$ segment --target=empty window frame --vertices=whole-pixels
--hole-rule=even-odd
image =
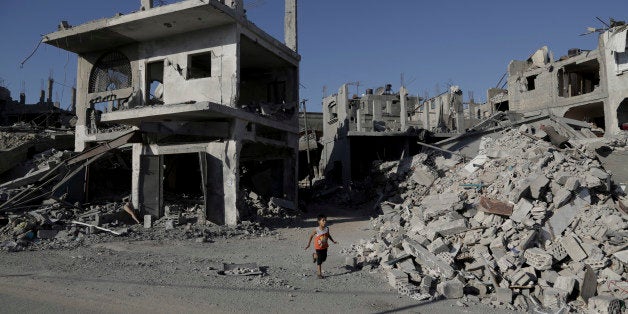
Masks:
[[[205,52],[191,55],[189,55],[188,58],[187,79],[195,79],[211,77],[212,59],[211,52]]]
[[[535,81],[538,75],[531,75],[526,78],[526,82],[527,88],[528,91],[535,90]]]

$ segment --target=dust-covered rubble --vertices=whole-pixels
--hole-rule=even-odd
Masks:
[[[401,293],[419,300],[431,300],[441,298],[464,298],[464,305],[480,302],[503,308],[542,312],[560,310],[614,313],[625,310],[628,270],[628,216],[621,208],[626,192],[612,182],[611,174],[604,170],[593,151],[581,143],[562,150],[543,140],[526,124],[519,129],[504,131],[500,138],[483,137],[478,156],[465,163],[458,157],[449,159],[433,155],[420,154],[395,162],[376,164],[373,178],[384,197],[380,205],[382,214],[371,221],[376,237],[362,240],[346,251],[348,266],[376,268],[385,273],[389,283]],[[625,149],[625,139],[613,139],[609,149]]]

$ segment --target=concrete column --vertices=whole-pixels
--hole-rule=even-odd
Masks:
[[[283,166],[284,166],[283,173],[283,193],[285,198],[294,201],[298,206],[298,173],[297,169],[299,169],[298,160],[298,134],[287,133],[287,139],[288,143],[293,147],[295,147],[290,156],[284,159]]]
[[[407,128],[407,92],[408,94],[407,90],[403,85],[400,89],[400,116],[401,132],[405,132]]]
[[[76,96],[77,96],[76,92],[76,88],[72,87],[71,92],[71,112],[74,113],[76,112]]]
[[[285,42],[286,46],[296,52],[298,51],[298,45],[297,22],[297,0],[285,0],[285,19],[284,32]]]
[[[147,10],[153,8],[154,4],[154,0],[141,0],[141,6],[140,10]]]
[[[431,105],[429,101],[425,101],[424,103],[423,114],[423,128],[427,130],[431,129],[430,128],[430,121],[429,116]]]
[[[356,112],[356,118],[357,130],[358,132],[362,132],[366,130],[363,129],[364,117],[364,116],[362,112],[362,109],[357,109]]]
[[[372,105],[373,109],[373,122],[377,121],[381,121],[382,117],[382,110],[381,105],[378,101],[374,100],[373,101]]]
[[[211,178],[208,182],[206,204],[207,219],[216,223],[230,225],[236,225],[240,217],[240,213],[237,204],[239,189],[239,157],[242,144],[240,140],[228,140],[224,142],[213,142],[208,144],[207,151],[208,156],[207,167],[207,177]]]
[[[139,192],[140,180],[140,158],[142,151],[142,143],[132,144],[132,174],[131,181],[132,179],[131,186],[132,184],[131,191],[131,199],[133,206],[133,208],[138,209],[140,208],[139,198],[140,190]]]
[[[54,79],[50,78],[48,80],[48,95],[47,102],[52,103],[52,95]]]

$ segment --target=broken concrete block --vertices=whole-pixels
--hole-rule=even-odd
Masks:
[[[143,219],[144,227],[144,228],[148,229],[152,227],[152,216],[150,215],[144,215],[144,221]]]
[[[44,239],[54,239],[57,235],[59,232],[59,230],[41,230],[37,231],[37,238]]]
[[[588,255],[582,247],[581,242],[572,235],[568,234],[562,238],[561,243],[562,246],[573,261],[581,261],[585,259]]]
[[[421,167],[417,167],[412,174],[411,179],[416,183],[420,185],[427,186],[431,186],[436,179],[437,177],[435,174],[428,170]]]
[[[463,207],[463,199],[461,194],[455,193],[445,193],[441,194],[437,194],[429,195],[423,198],[421,202],[422,207],[424,207],[424,219],[427,220],[434,218],[453,211],[461,210]]]
[[[543,305],[551,309],[556,309],[561,307],[566,304],[567,292],[560,289],[550,288],[543,288]]]
[[[597,276],[594,270],[589,266],[585,264],[585,270],[584,277],[580,285],[580,297],[587,301],[596,294],[597,290]]]
[[[558,191],[553,197],[553,201],[556,206],[557,207],[561,207],[564,205],[571,199],[572,195],[571,191],[565,188],[562,188],[558,190]]]
[[[578,178],[574,177],[568,177],[564,185],[565,189],[570,190],[568,191],[575,192],[580,186],[580,182]]]
[[[547,282],[553,284],[559,276],[557,272],[553,270],[546,270],[541,273],[541,279],[545,280]]]
[[[620,300],[614,297],[610,296],[603,295],[601,296],[596,296],[589,299],[588,306],[589,313],[606,314],[620,314],[622,311],[622,305]]]
[[[356,257],[346,257],[345,260],[345,266],[351,268],[351,269],[355,269],[357,266],[357,261]]]
[[[464,232],[469,229],[466,222],[466,219],[462,218],[458,219],[452,221],[447,219],[441,219],[430,222],[427,227],[437,233],[443,236],[448,236],[453,235]]]
[[[481,210],[487,213],[499,215],[504,216],[510,216],[513,212],[513,205],[508,203],[493,199],[487,197],[481,196],[479,201],[480,209]]]
[[[512,290],[508,288],[497,287],[495,292],[496,300],[501,303],[504,304],[511,304],[513,295]]]
[[[539,248],[533,248],[527,249],[524,253],[524,257],[526,258],[526,262],[530,265],[536,269],[541,270],[549,270],[552,266],[552,257],[550,254]]]
[[[610,175],[608,173],[601,169],[596,167],[591,167],[593,168],[589,169],[589,174],[593,176],[602,180],[606,180]]]
[[[533,207],[532,203],[526,199],[525,198],[521,198],[517,204],[515,205],[513,209],[513,213],[510,217],[511,220],[520,223],[525,219]]]
[[[297,208],[294,202],[292,201],[287,200],[279,198],[273,197],[271,197],[270,202],[272,204],[278,207],[282,207],[283,208],[292,210],[296,210]]]
[[[443,252],[448,252],[449,248],[447,244],[441,239],[443,238],[437,238],[437,239],[428,245],[427,244],[427,249],[431,252],[435,254],[437,254]]]
[[[530,184],[530,191],[532,198],[537,199],[541,196],[546,187],[549,183],[550,182],[548,178],[544,175],[540,175],[534,179]]]
[[[388,272],[387,276],[389,281],[389,283],[391,286],[396,288],[398,284],[406,284],[409,282],[408,277],[408,275],[404,272],[398,269],[390,269]]]
[[[409,254],[413,255],[418,263],[431,269],[438,273],[442,276],[446,278],[452,278],[455,273],[454,269],[448,264],[443,261],[418,243],[410,239],[405,239],[402,243],[404,250]]]
[[[583,208],[588,205],[586,196],[588,195],[588,190],[583,189],[575,199],[573,204],[568,204],[559,208],[555,209],[553,214],[547,222],[544,228],[546,231],[555,236],[559,236],[571,223],[572,221]]]
[[[620,251],[613,254],[613,256],[619,260],[623,263],[627,265],[628,265],[628,250],[622,250],[624,251]]]
[[[567,294],[571,294],[573,291],[576,285],[576,281],[574,277],[568,276],[558,276],[555,281],[553,287],[559,289],[563,290],[567,292]]]
[[[432,283],[433,285],[434,278],[428,275],[427,275],[423,277],[421,281],[420,288],[421,293],[425,294],[429,294],[431,289]]]
[[[451,280],[442,282],[437,285],[437,292],[449,299],[455,299],[462,298],[464,295],[463,291],[464,287],[463,283],[456,279]]]
[[[174,229],[175,224],[173,219],[165,219],[164,223],[165,229],[166,230],[170,230]]]
[[[548,251],[557,261],[561,261],[568,256],[567,252],[566,251],[562,245],[559,238],[557,241],[553,243],[549,246]]]
[[[478,169],[482,168],[485,163],[489,160],[489,157],[485,155],[478,155],[470,161],[467,165],[465,165],[463,169],[469,174],[473,173]]]

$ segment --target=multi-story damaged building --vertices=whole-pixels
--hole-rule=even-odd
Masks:
[[[323,146],[321,156],[320,167],[326,178],[346,184],[360,176],[368,174],[373,160],[391,160],[417,151],[419,147],[416,143],[417,139],[424,135],[421,122],[415,117],[414,112],[418,106],[419,98],[415,96],[409,96],[407,91],[403,86],[398,93],[393,93],[391,84],[375,92],[371,89],[367,89],[365,95],[350,97],[348,85],[344,84],[337,93],[323,99],[323,137],[321,141]]]
[[[186,186],[202,190],[207,218],[217,223],[235,224],[241,217],[239,194],[244,186],[262,194],[297,201],[297,181],[296,170],[298,147],[299,56],[297,52],[296,21],[296,0],[286,0],[285,45],[260,29],[246,18],[242,0],[191,0],[155,7],[152,0],[141,0],[140,11],[98,20],[75,26],[62,22],[58,31],[44,36],[44,43],[78,54],[76,150],[83,151],[96,143],[116,138],[131,129],[142,133],[142,141],[132,145],[131,199],[135,207],[156,217],[164,215],[164,190]]]
[[[534,111],[540,111],[559,116],[593,123],[610,134],[619,132],[621,125],[628,122],[628,55],[626,37],[627,27],[621,23],[616,23],[609,29],[600,34],[597,49],[591,50],[570,49],[568,55],[555,60],[547,47],[542,47],[526,60],[511,61],[508,68],[508,106],[510,110],[527,113]]]

